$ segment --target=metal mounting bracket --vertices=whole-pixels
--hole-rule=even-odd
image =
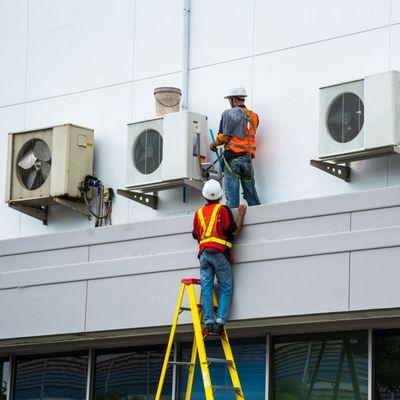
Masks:
[[[351,176],[351,168],[346,165],[340,165],[324,161],[316,160],[310,160],[310,165],[328,173],[345,181],[346,182],[350,182]]]
[[[68,208],[73,209],[72,210],[84,215],[85,215],[90,221],[92,217],[85,203],[80,200],[64,198],[62,197],[53,197],[53,200],[58,204]]]
[[[141,204],[152,208],[153,209],[157,209],[158,205],[158,196],[155,194],[151,194],[132,191],[131,190],[117,189],[117,193],[120,195],[137,202]]]
[[[47,206],[35,207],[19,204],[12,203],[8,203],[9,207],[39,220],[43,222],[43,226],[48,224],[48,208]]]

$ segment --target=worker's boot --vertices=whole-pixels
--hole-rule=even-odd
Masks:
[[[207,323],[209,324],[205,324],[204,328],[204,332],[207,333],[213,333],[214,329],[214,324],[212,323]]]
[[[223,332],[224,325],[220,323],[215,323],[213,329],[213,333],[217,335],[221,335]]]

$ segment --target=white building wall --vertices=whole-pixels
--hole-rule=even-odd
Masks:
[[[306,0],[301,2],[292,0],[218,0],[192,0],[190,43],[189,105],[191,110],[209,115],[209,128],[218,129],[219,115],[227,105],[222,96],[230,86],[244,84],[249,92],[248,106],[260,114],[261,123],[258,133],[258,152],[255,164],[257,186],[262,202],[269,203],[392,186],[400,183],[400,158],[392,157],[353,163],[352,183],[348,184],[309,166],[309,160],[318,154],[318,87],[329,84],[356,79],[367,75],[400,68],[400,0]],[[53,1],[49,0],[0,0],[0,199],[4,198],[7,132],[70,122],[95,129],[95,172],[106,185],[116,188],[124,187],[126,171],[126,123],[154,116],[153,89],[158,86],[181,86],[182,0]],[[65,209],[52,208],[48,226],[0,204],[0,239],[89,227],[94,224]],[[162,193],[158,212],[117,196],[114,209],[114,224],[152,219],[169,214],[189,212],[202,202],[197,192],[188,191],[189,202],[184,205],[180,189]]]

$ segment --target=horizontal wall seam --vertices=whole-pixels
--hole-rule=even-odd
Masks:
[[[33,103],[64,97],[70,96],[78,94],[86,93],[95,91],[124,85],[132,83],[131,79],[130,81],[125,81],[106,85],[93,88],[84,89],[76,91],[46,97],[34,99],[29,100],[22,102],[13,103],[5,105],[0,105],[0,109]]]
[[[69,248],[110,244],[138,240],[173,236],[181,234],[189,234],[191,230],[191,216],[178,217],[178,222],[185,225],[185,229],[178,229],[173,218],[160,220],[165,224],[169,223],[170,227],[158,229],[159,220],[148,221],[144,223],[127,224],[104,228],[100,231],[93,229],[89,230],[75,231],[73,237],[66,246],[65,237],[71,236],[71,232],[59,233],[55,239],[53,234],[51,239],[57,243],[50,244],[44,238],[49,235],[42,235],[26,238],[9,239],[0,242],[0,257],[21,254],[27,254]],[[317,199],[300,200],[287,203],[259,206],[258,210],[249,210],[250,221],[243,226],[251,226],[297,220],[344,214],[351,212],[369,211],[394,208],[400,206],[400,188],[396,187],[392,189],[378,189],[371,192],[378,195],[379,200],[367,198],[372,194],[368,192],[362,192],[355,194],[346,194]],[[135,227],[134,232],[127,234],[123,231],[125,226]],[[269,211],[268,208],[272,209],[269,216],[258,216],[260,211]],[[115,234],[110,238],[104,238],[104,229]],[[337,205],[341,200],[344,205]],[[259,211],[251,216],[252,211]],[[324,203],[318,207],[318,202]],[[286,210],[289,205],[291,210]],[[335,204],[334,210],[331,204]],[[281,216],[287,214],[286,218]],[[375,204],[376,200],[380,204]],[[284,209],[279,212],[279,208]],[[389,195],[393,194],[392,199]],[[81,239],[86,236],[90,237]],[[117,230],[121,230],[120,234]]]
[[[374,31],[386,29],[395,26],[400,25],[400,22],[397,23],[389,24],[364,30],[314,41],[302,43],[300,44],[271,50],[247,55],[248,56],[239,57],[210,64],[204,64],[188,68],[190,71],[205,68],[209,68],[213,66],[216,66],[252,58],[255,57],[287,51],[298,48],[314,45],[348,37],[359,35]],[[138,82],[181,73],[181,70],[175,70],[169,72],[136,79],[112,84],[65,93],[57,95],[34,99],[25,102],[9,103],[11,104],[0,105],[0,109],[21,105],[37,102],[48,100],[56,98],[74,95],[103,89],[135,82]]]
[[[184,251],[150,256],[144,256],[107,260],[54,267],[46,267],[30,270],[23,270],[12,272],[7,272],[0,274],[0,290],[5,290],[20,287],[34,286],[99,279],[110,279],[125,276],[130,276],[172,272],[173,271],[198,269],[198,262],[195,251]],[[398,247],[400,246],[400,226],[395,227],[315,236],[310,237],[267,242],[259,242],[237,246],[236,264],[243,264],[253,262],[262,262],[327,255],[332,254]]]

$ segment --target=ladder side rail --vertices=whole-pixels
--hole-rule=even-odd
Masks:
[[[230,376],[233,387],[240,389],[234,393],[237,400],[245,400],[237,369],[230,343],[228,337],[225,326],[221,335],[220,336],[221,343],[222,345],[226,360],[229,360],[230,362],[227,366]],[[218,305],[218,300],[214,289],[213,292],[213,305],[217,307]]]
[[[198,349],[197,348],[196,338],[194,336],[193,342],[190,361],[189,370],[188,374],[186,391],[185,400],[190,400],[192,392],[195,373]]]
[[[196,341],[196,337],[194,335],[193,341],[191,355],[189,370],[187,383],[187,387],[186,391],[185,400],[191,400],[191,396],[193,388],[193,385],[196,367],[197,355],[198,350]],[[200,321],[202,320],[203,311],[203,307],[198,307],[198,310]],[[202,291],[200,294],[199,304],[202,304]]]
[[[162,368],[159,382],[155,398],[155,400],[160,400],[167,370],[174,341],[175,334],[178,321],[181,310],[182,302],[185,290],[186,285],[182,282],[177,302],[170,334],[166,352]]]
[[[211,380],[207,359],[203,335],[202,333],[201,322],[197,304],[196,293],[193,284],[189,284],[187,289],[191,310],[192,315],[195,334],[195,338],[198,351],[199,359],[205,393],[206,400],[214,400],[214,397]]]

